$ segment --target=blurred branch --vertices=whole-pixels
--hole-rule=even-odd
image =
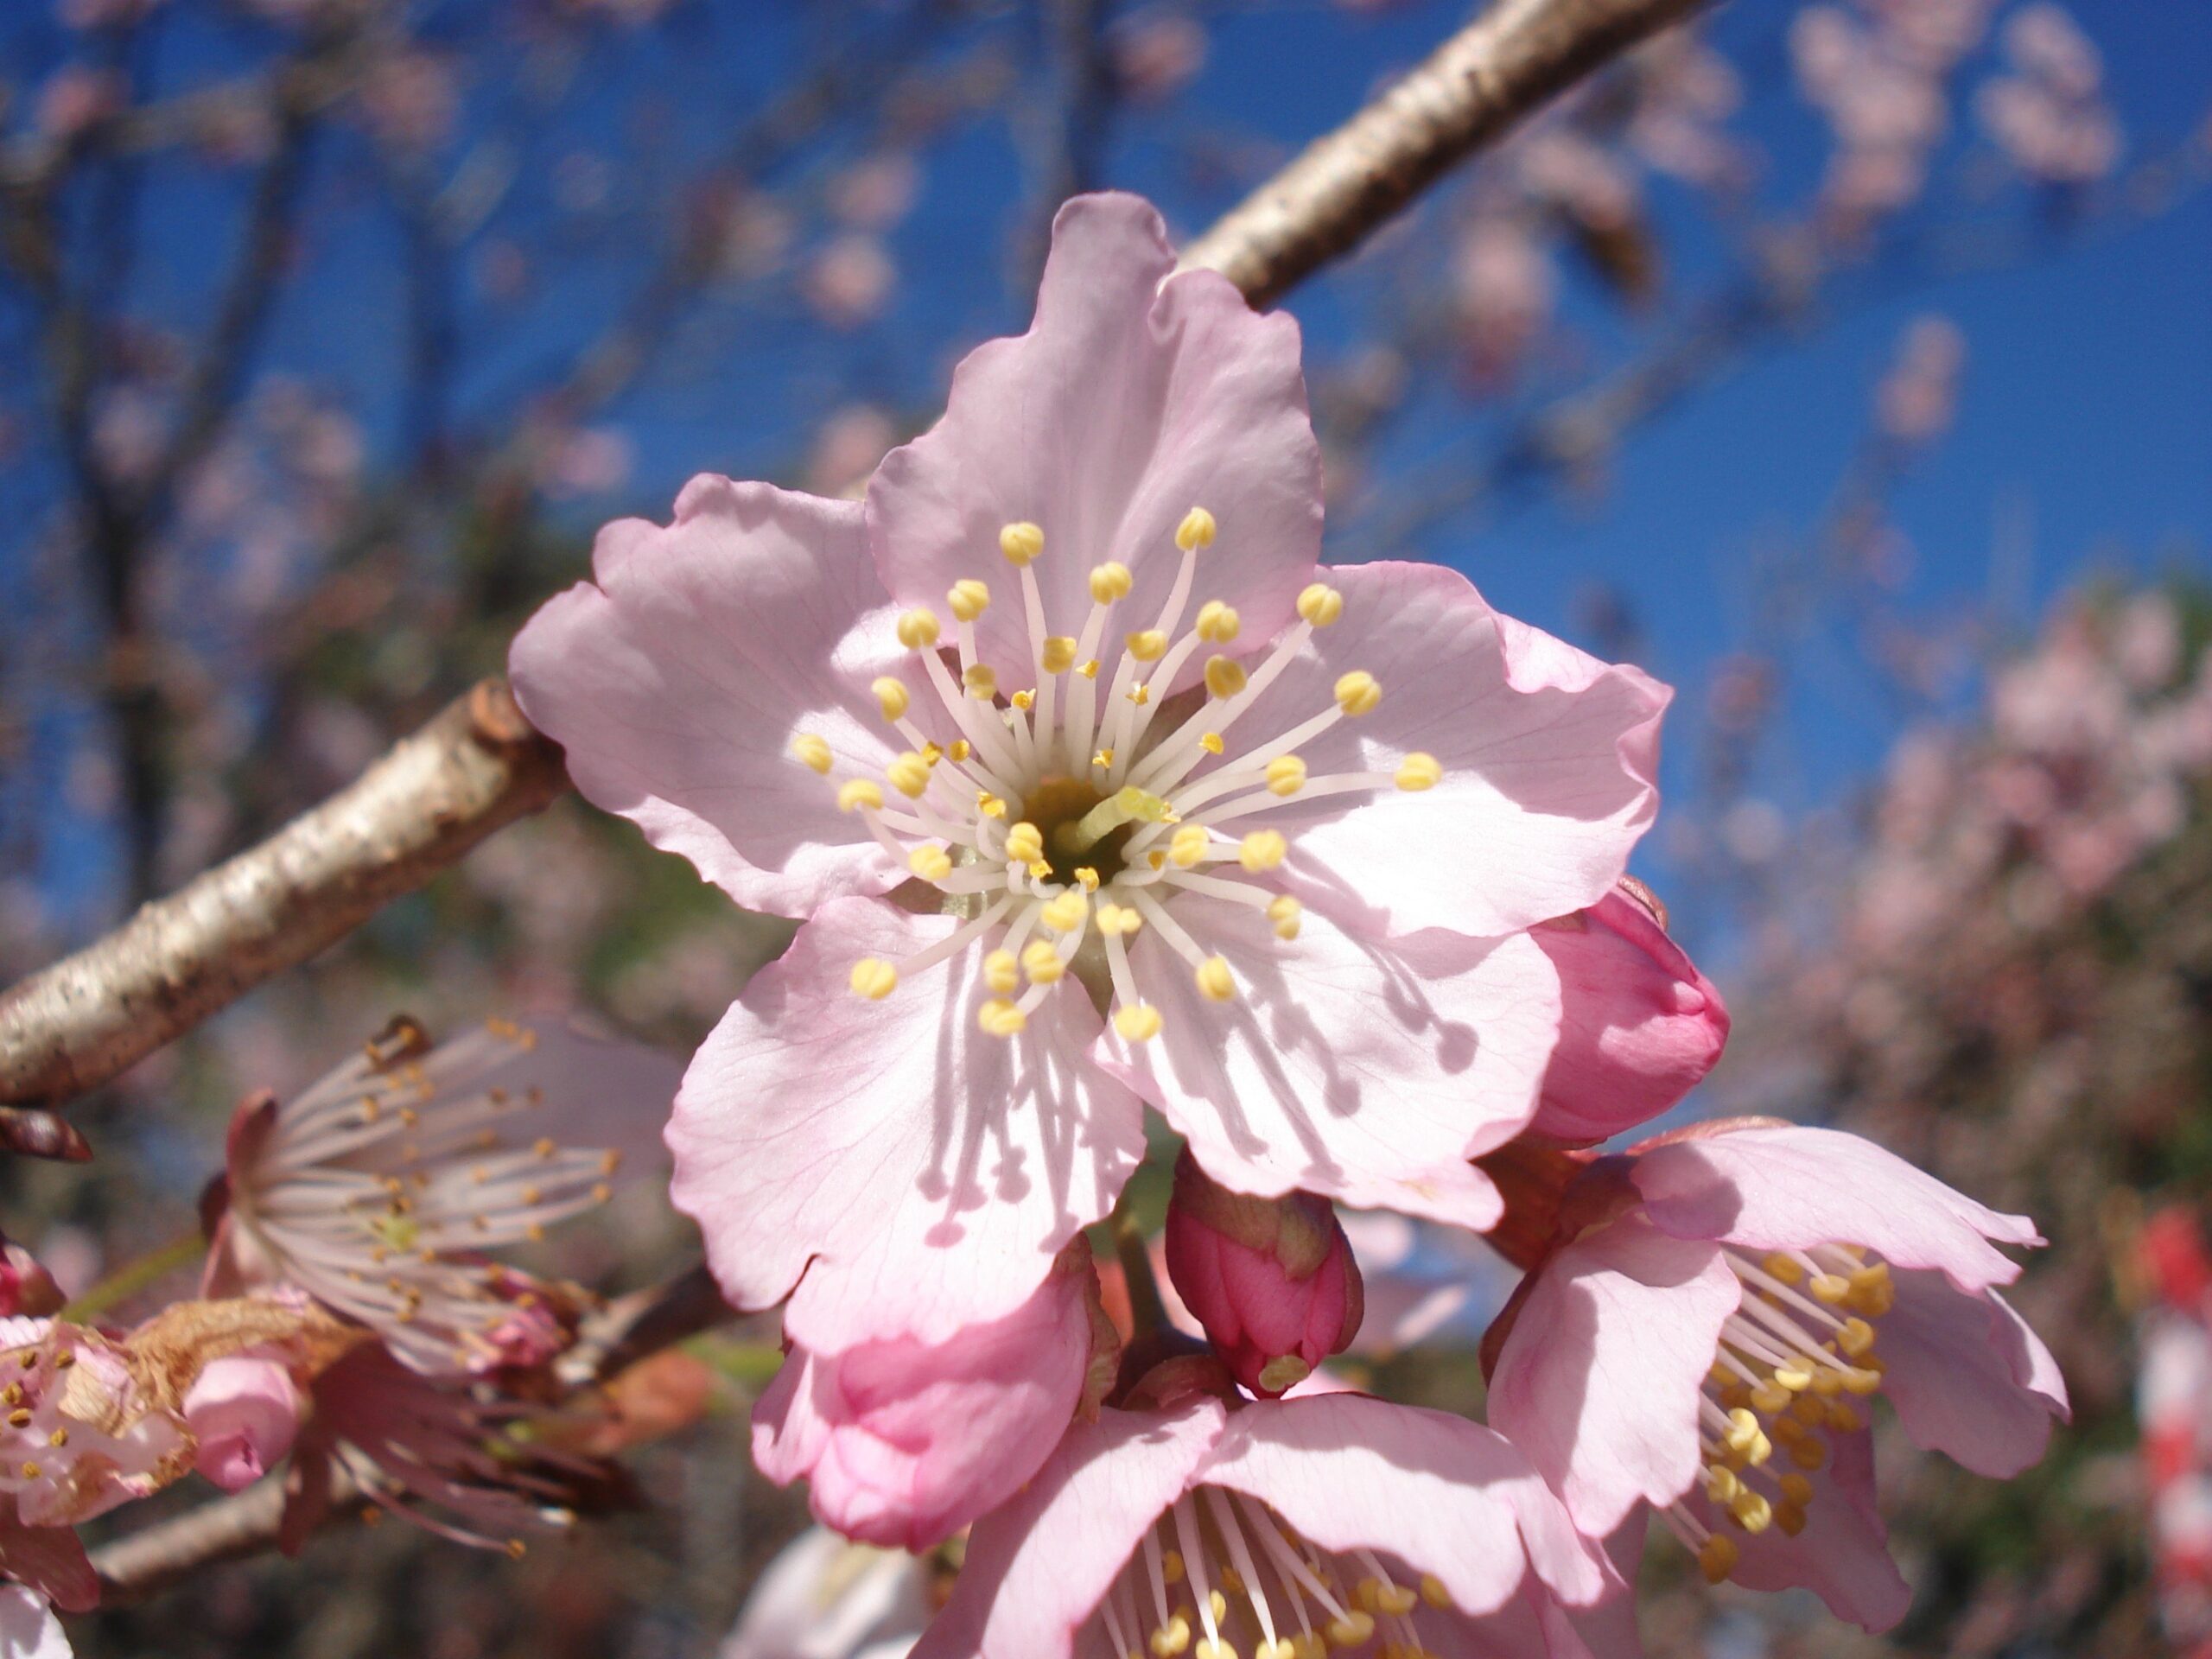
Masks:
[[[264,1552],[276,1546],[285,1498],[283,1482],[268,1479],[245,1492],[205,1503],[194,1510],[114,1541],[91,1553],[101,1584],[103,1606],[139,1601],[163,1591],[206,1567]],[[585,1321],[577,1343],[556,1366],[561,1380],[577,1391],[597,1386],[634,1363],[735,1317],[702,1263],[673,1278],[613,1301]],[[368,1499],[342,1467],[334,1469],[330,1516],[358,1513]]]
[[[531,732],[499,683],[488,682],[398,747],[340,796],[140,913],[117,932],[0,997],[0,1102],[53,1105],[111,1077],[275,973],[310,957],[389,901],[423,885],[493,830],[543,806],[566,785],[555,747]],[[1368,233],[1444,169],[1580,76],[1694,8],[1699,0],[1504,0],[1338,132],[1321,140],[1192,246],[1185,263],[1223,269],[1256,305],[1274,298]],[[497,703],[497,719],[484,726],[479,707]]]
[[[1230,276],[1255,306],[1270,302],[1323,265],[1352,250],[1454,163],[1495,139],[1573,83],[1700,6],[1704,0],[1501,0],[1343,126],[1319,140],[1184,251],[1184,267],[1215,269]]]
[[[501,681],[486,680],[389,752],[353,784],[261,843],[140,911],[124,927],[0,996],[0,1102],[55,1104],[107,1080],[272,975],[315,955],[392,899],[419,887],[493,830],[543,806],[567,786],[557,748],[527,727]]]

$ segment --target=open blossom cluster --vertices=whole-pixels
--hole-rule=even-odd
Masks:
[[[1815,1589],[1843,1618],[1885,1629],[1906,1609],[1874,1491],[1870,1415],[1885,1400],[1913,1439],[1985,1475],[2010,1476],[2038,1457],[2066,1395],[2048,1353],[2002,1298],[2035,1234],[1854,1136],[1745,1119],[1605,1149],[1680,1100],[1719,1057],[1728,1015],[1625,865],[1652,817],[1662,688],[1496,613],[1459,574],[1419,564],[1320,564],[1322,495],[1294,321],[1255,315],[1218,276],[1179,271],[1156,213],[1110,194],[1062,210],[1031,330],[969,355],[937,428],[888,455],[851,502],[703,476],[683,490],[669,525],[625,520],[601,532],[592,578],[543,607],[513,648],[516,692],[581,789],[745,905],[800,924],[692,1058],[669,1124],[675,1203],[700,1223],[713,1271],[740,1307],[782,1306],[788,1354],[753,1417],[755,1458],[775,1480],[806,1479],[817,1519],[868,1547],[922,1551],[965,1533],[957,1579],[915,1639],[917,1654],[1288,1659],[1346,1654],[1633,1654],[1636,1564],[1654,1516],[1715,1580]],[[1357,1393],[1324,1369],[1361,1325],[1365,1297],[1338,1205],[1484,1234],[1524,1276],[1488,1339],[1490,1422]],[[1148,1114],[1179,1141],[1164,1254],[1197,1339],[1165,1322],[1122,1192],[1148,1153]],[[887,1573],[849,1620],[850,1649],[903,1643]],[[1104,1223],[1122,1248],[1103,1276],[1090,1230]]]

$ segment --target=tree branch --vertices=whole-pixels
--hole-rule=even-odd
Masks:
[[[496,731],[482,728],[464,700],[397,748],[339,797],[139,914],[121,930],[0,997],[0,1103],[53,1105],[106,1080],[268,977],[314,955],[391,899],[420,887],[493,830],[543,805],[566,785],[555,747],[530,731],[501,686],[476,695],[499,706]],[[1694,9],[1700,0],[1503,0],[1343,128],[1316,143],[1187,251],[1185,264],[1223,270],[1255,305],[1268,302],[1363,238],[1457,160],[1499,135],[1576,79]]]
[[[1556,94],[1608,60],[1698,9],[1704,0],[1501,0],[1347,123],[1316,142],[1184,252],[1184,267],[1216,269],[1230,277],[1255,306],[1270,303],[1321,266],[1352,250],[1454,163],[1498,137]]]

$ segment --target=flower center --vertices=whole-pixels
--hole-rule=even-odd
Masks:
[[[1878,1392],[1885,1366],[1873,1351],[1877,1321],[1895,1304],[1890,1267],[1853,1245],[1823,1245],[1809,1251],[1773,1251],[1757,1262],[1732,1249],[1723,1253],[1744,1291],[1738,1310],[1728,1319],[1700,1402],[1701,1447],[1707,1464],[1701,1491],[1716,1524],[1709,1526],[1683,1502],[1664,1512],[1671,1529],[1695,1553],[1708,1582],[1726,1579],[1740,1557],[1736,1535],[1756,1535],[1772,1525],[1793,1537],[1803,1530],[1815,1491],[1810,1477],[1829,1462],[1829,1435],[1854,1433],[1863,1427],[1861,1410],[1850,1401]]]
[[[1205,998],[1227,1002],[1239,992],[1236,969],[1170,912],[1178,896],[1192,892],[1262,910],[1277,938],[1297,938],[1300,903],[1265,879],[1286,860],[1289,840],[1259,820],[1292,798],[1432,788],[1442,773],[1433,756],[1408,753],[1391,768],[1313,777],[1298,751],[1341,721],[1372,712],[1382,693],[1372,675],[1356,670],[1336,680],[1330,705],[1268,739],[1236,750],[1230,730],[1344,604],[1338,590],[1315,582],[1298,597],[1298,619],[1252,669],[1225,652],[1242,631],[1237,612],[1217,599],[1204,601],[1185,627],[1201,555],[1217,534],[1212,515],[1194,507],[1178,529],[1179,571],[1163,610],[1128,632],[1110,674],[1099,653],[1135,584],[1127,567],[1108,563],[1089,572],[1090,611],[1074,633],[1051,633],[1032,563],[1044,553],[1044,531],[1032,524],[1006,525],[1000,550],[1017,571],[1031,653],[1022,689],[1004,691],[1000,668],[980,659],[975,624],[993,601],[982,579],[962,579],[947,594],[957,642],[945,651],[940,618],[925,607],[902,613],[896,632],[958,737],[946,745],[930,740],[910,716],[915,693],[901,677],[883,676],[873,686],[883,719],[909,745],[878,778],[848,775],[836,783],[840,807],[860,814],[880,845],[966,919],[949,938],[899,963],[865,958],[852,969],[852,990],[871,1000],[890,996],[901,980],[976,945],[986,950],[978,1024],[993,1035],[1013,1037],[1095,931],[1103,944],[1116,1033],[1130,1043],[1149,1040],[1162,1025],[1130,967],[1126,941],[1147,925],[1186,963]],[[791,741],[794,758],[826,779],[837,759],[821,735],[801,732]],[[1171,697],[1179,676],[1204,652],[1199,683]]]
[[[1378,1652],[1393,1659],[1427,1659],[1421,1624],[1453,1607],[1443,1586],[1433,1576],[1395,1571],[1371,1551],[1328,1552],[1311,1544],[1262,1503],[1248,1496],[1207,1485],[1177,1500],[1146,1535],[1093,1613],[1093,1628],[1117,1659],[1322,1659],[1329,1651]]]

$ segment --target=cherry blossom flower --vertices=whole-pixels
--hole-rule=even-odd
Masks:
[[[529,1027],[497,1020],[435,1046],[419,1025],[404,1019],[302,1095],[282,1103],[265,1093],[242,1105],[231,1127],[226,1172],[211,1201],[220,1209],[205,1278],[206,1294],[230,1294],[245,1287],[289,1283],[376,1332],[405,1363],[429,1372],[481,1369],[506,1362],[518,1315],[530,1308],[530,1287],[480,1252],[530,1239],[606,1200],[626,1146],[674,1093],[675,1064],[648,1049],[586,1038],[556,1026]]]
[[[289,1453],[297,1433],[304,1398],[283,1358],[241,1351],[209,1361],[184,1397],[181,1408],[195,1443],[195,1469],[214,1484],[233,1492],[254,1483]]]
[[[1205,1396],[1163,1411],[1103,1410],[1096,1424],[1079,1425],[1021,1496],[976,1524],[950,1601],[913,1650],[922,1659],[1069,1659],[1074,1653],[1313,1659],[1331,1651],[1356,1655],[1477,1652],[1515,1656],[1573,1652],[1569,1611],[1593,1605],[1618,1582],[1523,1459],[1498,1434],[1464,1419],[1345,1392],[1226,1408]]]
[[[1141,1103],[1158,1107],[1224,1185],[1268,1194],[1298,1189],[1481,1227],[1497,1214],[1495,1193],[1465,1160],[1525,1123],[1557,1026],[1556,977],[1524,929],[1601,898],[1656,808],[1650,778],[1663,690],[1498,616],[1452,571],[1385,563],[1320,572],[1318,467],[1291,319],[1257,315],[1214,273],[1177,273],[1157,214],[1133,197],[1078,198],[1060,213],[1033,330],[979,348],[957,371],[944,420],[882,462],[859,506],[702,477],[684,490],[671,527],[626,521],[601,532],[593,581],[551,601],[521,633],[511,662],[518,696],[589,800],[628,817],[745,905],[805,920],[789,953],[758,976],[692,1063],[670,1130],[677,1205],[700,1219],[723,1288],[746,1307],[791,1298],[785,1328],[817,1353],[905,1335],[931,1344],[1020,1306],[1071,1236],[1107,1211],[1143,1149]]]
[[[2031,1223],[1991,1211],[1857,1136],[1758,1122],[1707,1126],[1627,1160],[1603,1160],[1567,1198],[1560,1247],[1530,1273],[1508,1308],[1489,1395],[1490,1419],[1551,1480],[1584,1533],[1602,1537],[1648,1502],[1697,1555],[1707,1575],[1758,1588],[1812,1587],[1839,1616],[1878,1630],[1900,1619],[1910,1598],[1888,1554],[1873,1493],[1868,1396],[1886,1395],[1913,1440],[1986,1476],[2010,1478],[2041,1458],[2053,1417],[2067,1414],[2065,1388],[2046,1349],[1995,1292],[2019,1271],[1993,1244],[2041,1244]]]
[[[150,1398],[134,1376],[121,1348],[91,1329],[54,1320],[16,1317],[0,1319],[0,1495],[12,1499],[20,1522],[32,1528],[73,1525],[167,1485],[191,1466],[191,1440],[181,1418]]]
[[[1080,1239],[1069,1245],[1044,1286],[1014,1313],[932,1347],[906,1338],[864,1344],[827,1357],[795,1350],[755,1407],[753,1435],[756,1462],[779,1485],[805,1476],[816,1518],[865,1543],[914,1549],[931,1548],[1007,1498],[1043,1465],[1080,1408],[1095,1405],[1112,1382],[1120,1344],[1102,1309],[1087,1244]]]

